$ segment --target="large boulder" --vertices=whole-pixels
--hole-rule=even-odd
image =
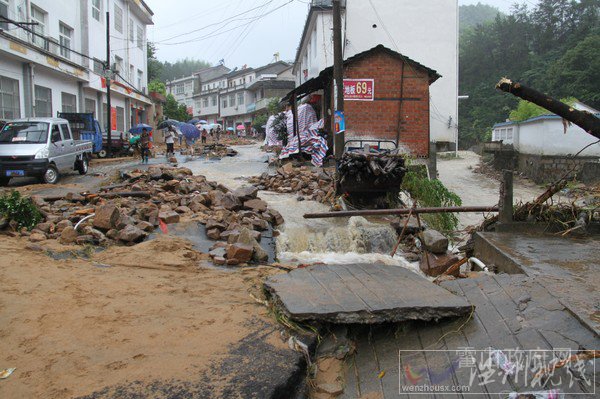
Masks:
[[[146,237],[147,233],[137,227],[133,225],[129,225],[120,231],[118,235],[118,239],[125,242],[140,242]]]
[[[427,229],[422,233],[422,237],[424,248],[435,254],[445,254],[448,249],[448,238],[443,235],[439,232],[435,230]]]
[[[420,268],[426,275],[434,277],[438,276],[444,273],[448,268],[460,260],[458,257],[449,252],[441,255],[424,252],[420,262]],[[458,276],[459,272],[459,268],[451,275]]]
[[[77,231],[71,226],[65,226],[61,232],[61,235],[59,241],[63,244],[70,244],[74,243],[77,239],[78,235]]]
[[[242,204],[240,200],[234,195],[231,193],[225,193],[221,200],[221,206],[226,209],[229,210],[236,210],[240,209]]]
[[[95,211],[93,226],[98,229],[104,230],[106,231],[116,227],[119,220],[121,214],[116,206],[111,204],[103,205],[96,206]]]
[[[239,188],[238,188],[232,192],[233,195],[237,197],[241,202],[249,200],[254,199],[257,197],[258,190],[256,187],[252,186],[243,186]]]
[[[263,212],[267,210],[267,204],[265,201],[258,199],[253,199],[244,202],[244,208],[247,209],[251,210],[255,212]]]
[[[230,259],[235,259],[242,263],[251,261],[254,250],[253,246],[245,244],[240,243],[236,243],[229,246],[227,250],[227,259],[232,260]]]
[[[178,223],[180,219],[180,215],[177,212],[173,211],[161,211],[158,216],[164,223],[169,224],[174,223]]]

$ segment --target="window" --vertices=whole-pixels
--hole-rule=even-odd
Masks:
[[[507,131],[507,140],[513,140],[513,128],[508,128]]]
[[[52,89],[36,85],[34,86],[35,102],[35,117],[52,117],[52,97],[51,90]]]
[[[189,92],[192,91],[193,87],[191,82],[189,82],[185,84],[185,92]]]
[[[85,101],[84,108],[85,106],[85,112],[88,113],[93,113],[95,116],[96,112],[96,102],[95,100],[86,98]]]
[[[225,96],[222,101],[222,108],[227,108],[227,99]]]
[[[31,16],[32,22],[38,23],[36,25],[32,25],[31,28],[35,35],[32,35],[32,42],[37,45],[42,47],[48,51],[48,41],[44,38],[45,34],[45,27],[46,13],[40,9],[32,5],[31,8]]]
[[[229,102],[231,107],[234,107],[235,105],[235,97],[234,95],[230,95],[229,98]]]
[[[141,50],[143,50],[143,46],[144,42],[143,37],[143,30],[141,26],[138,26],[137,29],[137,47]]]
[[[183,94],[184,92],[184,85],[182,84],[177,84],[175,90],[175,94]]]
[[[59,127],[60,128],[63,139],[64,140],[70,140],[72,139],[70,131],[67,124],[60,124]]]
[[[135,70],[134,66],[130,64],[129,71],[129,80],[132,81],[135,77]]]
[[[143,73],[141,70],[137,70],[137,86],[139,90],[142,90],[143,86]]]
[[[204,98],[202,100],[202,107],[206,108],[206,106],[207,108],[209,103],[208,101],[208,97]]]
[[[104,73],[104,66],[102,62],[98,60],[94,59],[93,66],[93,68],[94,72],[100,75],[103,75]]]
[[[134,36],[134,29],[133,20],[131,19],[129,19],[129,40],[132,44],[133,43],[135,39]]]
[[[215,95],[216,96],[212,96],[211,99],[211,105],[213,106],[217,106],[217,96]]]
[[[52,127],[51,136],[51,143],[56,143],[61,141],[62,140],[60,131],[58,125],[54,124]]]
[[[115,61],[116,71],[113,72],[120,74],[123,74],[123,60],[121,57],[117,56],[115,56]]]
[[[69,27],[61,22],[59,25],[60,48],[60,55],[66,58],[70,58],[70,52],[73,30]]]
[[[123,33],[123,10],[116,4],[114,4],[114,26],[115,30],[121,33]]]
[[[63,92],[62,91],[61,96],[62,112],[77,112],[76,97],[76,95],[71,94]]]
[[[243,105],[244,103],[244,94],[242,93],[238,93],[237,97],[237,101],[238,105]]]
[[[117,130],[121,132],[125,131],[125,112],[124,108],[116,106],[116,120]]]
[[[0,0],[0,16],[2,16],[8,18],[8,5],[7,0]],[[8,24],[5,22],[0,22],[0,29],[5,30],[9,29],[8,28]]]
[[[0,119],[5,119],[3,120],[20,118],[20,106],[19,87],[18,80],[0,76]]]
[[[91,0],[92,10],[92,16],[95,20],[100,21],[101,9],[101,0]]]

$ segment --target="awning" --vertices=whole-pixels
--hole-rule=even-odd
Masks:
[[[316,77],[308,80],[299,86],[292,90],[284,97],[282,99],[280,103],[289,103],[295,93],[296,95],[296,99],[299,100],[314,92],[325,88],[327,83],[332,79],[332,74],[333,68],[330,67],[325,69]]]

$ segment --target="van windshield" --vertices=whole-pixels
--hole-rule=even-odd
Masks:
[[[47,142],[48,129],[49,125],[48,123],[36,122],[15,122],[13,123],[9,122],[4,126],[0,132],[0,144],[42,144]]]

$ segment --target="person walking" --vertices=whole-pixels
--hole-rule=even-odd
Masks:
[[[176,132],[175,132],[173,127],[169,126],[165,134],[165,141],[167,149],[167,158],[173,156],[174,156],[174,146],[175,136]]]
[[[217,126],[216,132],[215,134],[216,138],[216,142],[219,143],[221,134],[221,127],[219,126]]]
[[[206,129],[203,128],[201,132],[201,143],[204,144],[206,143],[208,134],[206,130]]]
[[[150,142],[150,136],[147,129],[143,127],[139,142],[141,155],[142,163],[148,163],[148,158]]]

